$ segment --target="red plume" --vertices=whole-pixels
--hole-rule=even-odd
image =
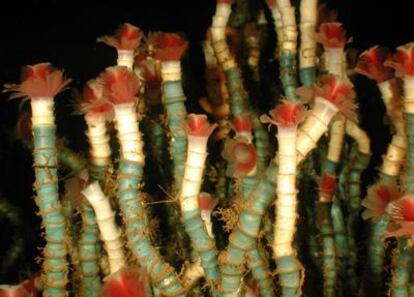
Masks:
[[[208,122],[207,117],[206,115],[196,114],[190,114],[189,113],[187,122],[185,126],[185,129],[188,135],[202,137],[209,137],[212,132],[217,126],[217,124],[213,124],[213,125]]]
[[[115,36],[102,36],[97,39],[98,42],[103,42],[110,46],[114,47],[119,50],[134,50],[138,48],[141,40],[142,34],[139,28],[128,23],[123,23],[118,29]]]
[[[53,97],[64,89],[72,81],[63,77],[62,71],[53,68],[50,63],[40,63],[38,64],[25,66],[23,71],[22,82],[21,84],[6,84],[4,92],[16,92],[10,96],[10,99],[26,97],[30,98],[43,97]]]
[[[390,58],[385,62],[385,65],[395,69],[400,75],[413,76],[414,74],[414,42],[409,43],[397,48],[397,52]]]
[[[146,293],[145,288],[148,282],[146,275],[142,273],[135,269],[129,268],[124,268],[112,274],[106,279],[101,291],[101,297],[146,297]]]
[[[401,198],[390,203],[387,208],[387,212],[391,215],[393,221],[392,221],[384,235],[387,237],[393,237],[391,236],[400,237],[414,237],[414,197],[407,195]]]
[[[260,118],[263,123],[269,123],[280,126],[295,126],[299,124],[304,118],[305,110],[302,104],[298,103],[285,102],[278,105],[272,110],[268,113],[272,116],[262,115]]]
[[[91,112],[110,116],[112,114],[113,108],[111,104],[107,101],[103,99],[103,93],[104,89],[103,82],[99,79],[92,79],[88,81],[84,87],[82,96],[82,100],[80,103],[80,107],[81,111],[86,112]]]
[[[139,90],[139,80],[137,76],[131,71],[127,67],[121,66],[108,67],[105,72],[100,76],[103,82],[104,88],[104,97],[114,104],[120,104],[132,102],[136,101],[136,97],[135,97]]]
[[[356,109],[356,105],[353,101],[355,94],[352,83],[347,80],[343,79],[335,75],[329,74],[321,77],[321,86],[315,88],[315,95],[323,98],[329,101],[337,107],[344,115],[346,117],[350,119],[354,119],[355,117],[354,110]]]
[[[162,62],[169,61],[180,61],[181,57],[186,50],[189,43],[183,39],[180,35],[173,33],[151,32],[148,37],[148,44],[151,44],[153,46],[155,53],[155,58]]]
[[[332,48],[344,48],[345,44],[351,41],[351,39],[346,40],[345,31],[343,28],[341,23],[335,22],[320,24],[319,32],[315,34],[315,40],[320,43],[325,47]]]
[[[396,185],[376,184],[368,189],[367,197],[361,203],[366,209],[363,211],[362,216],[363,219],[369,219],[371,218],[376,219],[380,217],[384,214],[389,203],[396,200],[400,197],[400,193]]]
[[[222,155],[224,159],[226,159],[228,163],[227,174],[229,176],[239,178],[244,176],[251,172],[255,168],[257,159],[256,150],[253,144],[249,140],[249,139],[243,136],[239,136],[235,138],[226,141]]]
[[[392,72],[390,68],[384,65],[384,61],[392,55],[388,49],[377,46],[374,46],[369,49],[361,54],[356,67],[355,70],[358,73],[366,76],[371,79],[376,80],[377,84],[383,82],[392,78]]]

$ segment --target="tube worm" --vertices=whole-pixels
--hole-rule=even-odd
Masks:
[[[231,8],[232,0],[218,0],[217,2],[215,14],[214,14],[210,30],[211,34],[212,45],[218,61],[223,68],[225,72],[236,67],[235,61],[232,57],[228,46],[226,42],[226,27],[229,17],[231,13]]]
[[[223,158],[228,162],[226,173],[229,176],[236,178],[240,178],[249,175],[253,174],[256,170],[256,163],[257,159],[256,150],[250,139],[245,136],[237,136],[236,138],[230,139],[225,142],[224,148],[222,154]]]
[[[208,234],[209,234],[210,238],[214,239],[213,226],[211,219],[212,213],[214,209],[217,205],[218,204],[218,200],[217,198],[213,198],[210,194],[203,192],[202,191],[199,195],[199,204],[201,213],[201,217],[203,221]]]
[[[257,286],[258,291],[260,292],[260,296],[274,296],[273,284],[267,258],[261,247],[260,241],[258,240],[255,246],[252,247],[252,249],[246,252],[246,263],[249,270],[251,270],[252,274]],[[259,180],[256,174],[252,175],[248,175],[241,179],[240,193],[244,201],[248,201],[252,192]]]
[[[176,193],[181,187],[185,166],[187,142],[187,136],[184,128],[186,121],[187,114],[184,102],[186,99],[182,86],[181,75],[181,67],[180,60],[188,46],[188,42],[178,34],[172,33],[152,32],[148,37],[148,43],[154,50],[154,57],[161,62],[161,71],[162,83],[163,101],[167,115],[170,140],[170,156],[173,166],[173,193]],[[187,256],[191,256],[187,244],[188,240],[181,222],[179,218],[179,211],[174,205],[167,209],[170,213],[172,229],[175,229],[178,239],[178,243],[185,252]]]
[[[255,188],[251,193],[250,198],[245,204],[243,209],[239,216],[237,226],[232,232],[229,238],[229,244],[219,257],[220,270],[222,274],[221,291],[224,296],[234,296],[234,292],[236,292],[240,289],[241,279],[244,270],[243,265],[246,253],[256,246],[261,220],[269,205],[274,197],[274,192],[276,181],[276,173],[277,169],[276,162],[272,162],[258,182]]]
[[[347,135],[354,139],[357,145],[355,153],[349,162],[351,163],[347,177],[347,203],[349,211],[347,224],[348,236],[348,242],[350,250],[350,256],[348,260],[350,264],[350,269],[351,275],[348,276],[352,286],[358,286],[355,271],[357,264],[357,253],[358,249],[356,243],[358,239],[358,234],[360,219],[361,197],[361,177],[362,173],[368,165],[371,156],[370,145],[370,140],[367,135],[354,121],[348,120],[345,127]]]
[[[175,192],[181,188],[181,183],[184,172],[187,142],[186,135],[184,128],[186,115],[186,111],[184,103],[186,99],[182,88],[181,75],[181,69],[180,60],[187,47],[187,42],[177,34],[156,32],[150,34],[148,38],[150,44],[154,47],[155,53],[155,58],[161,61],[161,66],[162,86],[164,98],[164,104],[166,109],[168,120],[168,124],[171,135],[170,145],[171,155],[173,162],[173,171]]]
[[[232,126],[235,133],[235,139],[245,139],[247,142],[252,143],[251,150],[255,152],[254,156],[252,155],[252,162],[254,162],[255,168],[249,171],[248,174],[249,175],[255,174],[258,169],[263,169],[267,164],[269,152],[268,150],[269,144],[268,134],[261,123],[259,118],[255,112],[251,114],[247,114],[239,116],[235,116],[232,121]],[[227,160],[235,158],[233,157],[226,157]],[[229,153],[232,154],[230,149]],[[243,161],[239,159],[243,164]]]
[[[384,65],[385,61],[391,56],[390,50],[378,46],[374,46],[361,54],[356,67],[355,71],[360,74],[365,76],[370,79],[375,80],[379,89],[380,90],[387,114],[395,128],[396,134],[399,134],[399,137],[405,137],[405,128],[402,114],[401,105],[399,101],[399,95],[398,84],[394,78],[390,67]]]
[[[347,260],[349,256],[349,249],[347,232],[346,225],[340,201],[334,196],[332,203],[331,210],[332,224],[335,236],[334,235],[336,249],[336,253],[339,264],[338,270],[339,272],[338,278],[342,281],[342,283],[346,280],[347,276],[346,274],[348,269],[348,265]]]
[[[253,277],[256,282],[258,291],[262,297],[274,297],[273,284],[269,267],[267,261],[266,263],[267,258],[262,250],[260,250],[259,246],[256,246],[246,253],[247,262],[247,266],[249,270],[251,270]]]
[[[111,150],[109,142],[109,136],[107,131],[106,124],[112,120],[113,116],[113,109],[112,105],[105,101],[103,97],[103,87],[102,82],[98,79],[88,80],[83,91],[83,99],[80,103],[80,109],[85,115],[85,119],[87,126],[87,130],[86,135],[88,139],[90,147],[89,151],[90,157],[90,163],[89,174],[92,180],[96,180],[102,182],[104,181],[107,167],[110,163]]]
[[[370,283],[370,290],[374,290],[375,294],[380,294],[383,288],[384,266],[384,257],[385,251],[384,234],[388,226],[390,219],[389,215],[386,213],[387,205],[400,197],[401,195],[395,183],[385,182],[384,183],[378,182],[368,189],[367,197],[362,200],[361,205],[365,207],[365,209],[362,213],[362,218],[366,220],[368,219],[372,219],[372,228],[370,236],[370,244],[368,248],[369,252],[369,266],[366,271],[368,279]]]
[[[143,120],[143,128],[149,135],[148,139],[151,150],[151,154],[158,168],[161,175],[161,179],[165,182],[168,178],[168,169],[163,166],[167,161],[168,155],[164,149],[168,145],[166,132],[162,122],[162,112],[163,108],[162,103],[162,94],[161,87],[162,83],[161,70],[161,63],[153,57],[140,54],[135,57],[134,71],[140,79],[143,84],[145,84],[142,96],[145,102],[146,116]]]
[[[173,268],[164,262],[156,249],[152,246],[146,230],[148,228],[144,204],[140,190],[140,184],[142,180],[144,162],[145,158],[143,151],[143,144],[141,134],[138,128],[138,120],[136,112],[136,100],[135,96],[138,92],[139,88],[139,82],[137,77],[127,67],[108,67],[101,77],[104,85],[104,95],[113,105],[115,114],[116,128],[118,132],[117,136],[120,144],[120,155],[121,159],[118,170],[118,192],[120,209],[125,223],[127,236],[129,245],[134,254],[142,266],[146,267],[153,284],[159,288],[164,294],[174,296],[184,296],[184,289],[178,281]]]
[[[108,167],[111,161],[111,157],[110,138],[108,134],[106,124],[113,119],[113,106],[103,99],[103,84],[100,78],[89,80],[86,84],[83,91],[82,100],[79,105],[80,111],[83,112],[87,127],[86,135],[90,146],[89,151],[90,158],[89,171],[89,175],[92,182],[99,181],[102,185],[105,181]],[[86,295],[94,296],[99,292],[100,284],[98,263],[98,247],[99,241],[98,236],[99,232],[95,213],[89,202],[85,199],[82,204],[82,227],[81,236],[79,242],[79,250],[81,263],[82,279],[82,289]]]
[[[323,45],[324,49],[324,64],[325,68],[329,73],[334,74],[340,77],[346,76],[346,66],[345,60],[344,47],[346,43],[351,41],[351,39],[346,40],[345,32],[343,28],[341,23],[334,22],[330,23],[322,23],[319,29],[319,32],[315,34],[315,40]]]
[[[404,172],[403,186],[408,195],[406,200],[411,203],[413,192],[414,194],[414,184],[412,180],[414,176],[414,163],[411,157],[414,151],[414,66],[413,54],[414,50],[414,43],[409,43],[397,48],[397,52],[385,62],[385,65],[394,68],[398,75],[402,76],[403,82],[403,92],[404,98],[403,102],[404,106],[404,118],[406,127],[407,143],[407,156]],[[406,246],[407,242],[406,238],[399,241],[398,252],[395,257],[396,269],[393,275],[391,291],[395,294],[402,294],[400,296],[404,296],[408,295],[409,270],[408,263],[412,262],[413,254]]]
[[[54,103],[53,98],[69,84],[70,80],[64,79],[62,71],[53,69],[49,63],[41,63],[26,67],[22,83],[18,85],[5,85],[7,91],[16,92],[10,98],[28,97],[31,101],[33,141],[33,152],[35,176],[35,188],[37,195],[36,202],[39,208],[46,236],[46,244],[44,252],[43,270],[45,274],[46,281],[44,295],[53,297],[66,296],[67,272],[67,251],[65,227],[65,221],[59,197],[58,188],[56,140],[55,130]]]
[[[103,42],[108,45],[116,48],[118,57],[117,60],[117,66],[125,66],[132,70],[133,68],[135,51],[138,47],[140,43],[141,37],[141,33],[140,29],[128,23],[123,23],[118,29],[115,36],[104,36],[97,38],[97,42]]]
[[[149,281],[145,272],[129,267],[125,267],[112,274],[106,279],[101,291],[100,297],[111,297],[115,296],[122,297],[149,297],[146,291],[147,284]]]
[[[277,20],[280,19],[282,28],[280,33],[284,36],[279,41],[279,50],[280,78],[283,85],[285,95],[289,101],[295,101],[299,98],[296,95],[297,82],[296,77],[297,63],[296,59],[297,47],[297,36],[298,34],[295,13],[295,9],[291,4],[290,0],[281,0],[277,1],[268,1],[276,22],[276,30],[278,25]]]
[[[305,0],[300,2],[300,35],[301,39],[299,51],[299,58],[300,78],[302,85],[307,86],[311,86],[314,84],[316,75],[316,42],[314,36],[316,28],[318,15],[318,0]]]
[[[220,273],[217,266],[217,251],[213,240],[209,235],[201,217],[199,201],[199,197],[207,154],[207,146],[208,138],[217,125],[209,125],[206,115],[189,114],[185,128],[188,140],[187,157],[183,181],[179,197],[180,201],[181,211],[186,230],[189,235],[194,248],[201,258],[201,263],[204,270],[206,278],[214,293],[216,292],[220,277]]]
[[[404,116],[406,127],[406,131],[408,142],[407,153],[408,157],[414,150],[414,142],[413,138],[414,134],[414,83],[414,61],[411,55],[414,51],[414,43],[409,43],[397,48],[397,53],[386,61],[386,65],[395,69],[399,75],[403,76],[403,92],[404,98],[403,102],[404,106]],[[408,193],[414,193],[414,183],[410,182],[411,178],[414,177],[414,162],[412,162],[410,158],[407,158],[407,163],[405,169],[405,188]]]
[[[123,244],[121,236],[121,231],[117,226],[115,222],[115,214],[111,207],[109,199],[103,192],[98,182],[94,182],[83,189],[82,193],[93,207],[103,243],[108,256],[110,270],[110,274],[113,274],[125,266],[126,262],[125,255],[123,249],[124,244]]]
[[[232,0],[218,0],[217,2],[215,14],[213,17],[213,21],[210,29],[211,35],[212,45],[218,61],[221,66],[222,67],[226,77],[226,84],[230,99],[230,109],[233,117],[246,115],[250,113],[247,106],[247,95],[243,87],[241,72],[237,65],[235,60],[232,56],[226,41],[225,29],[231,12],[231,4]]]
[[[322,135],[327,131],[329,123],[336,113],[340,111],[345,117],[350,118],[354,117],[353,111],[356,107],[352,100],[355,95],[350,82],[334,75],[326,75],[321,78],[322,87],[315,87],[314,93],[315,97],[313,106],[304,122],[298,129],[297,144],[296,146],[298,154],[297,162],[300,163],[308,153],[316,147],[317,142]]]
[[[403,296],[409,296],[410,267],[412,262],[412,252],[410,249],[410,239],[412,239],[414,234],[413,230],[414,222],[413,224],[414,212],[414,197],[409,194],[403,196],[400,198],[389,203],[386,209],[387,213],[391,216],[391,221],[385,234],[386,237],[398,237],[398,247],[394,254],[393,261],[394,270],[393,270],[391,283],[390,296],[396,297]]]
[[[256,149],[257,158],[257,162],[256,166],[258,171],[264,170],[269,162],[270,153],[270,149],[269,136],[267,132],[264,128],[258,117],[254,113],[252,122],[253,126],[254,142]]]
[[[294,237],[296,232],[297,215],[297,211],[296,166],[296,152],[297,126],[303,118],[304,109],[302,104],[282,103],[270,112],[272,118],[268,118],[263,117],[263,119],[277,125],[278,131],[277,135],[278,143],[278,164],[277,181],[276,217],[274,225],[274,234],[272,246],[273,252],[273,256],[276,262],[279,278],[282,288],[282,296],[301,296],[301,288],[303,280],[304,268],[297,258],[296,251],[293,246]]]
[[[335,243],[334,230],[332,220],[331,212],[333,195],[335,194],[336,186],[336,176],[334,171],[333,175],[331,172],[325,171],[319,186],[319,201],[317,209],[319,230],[322,240],[322,256],[323,280],[324,296],[331,297],[336,295],[336,288],[338,275],[336,266],[337,258]]]
[[[389,117],[396,132],[393,136],[386,153],[383,157],[383,162],[379,170],[380,178],[370,189],[367,196],[361,204],[368,208],[362,214],[363,219],[369,219],[367,211],[373,203],[379,203],[381,195],[374,195],[377,190],[388,186],[393,187],[399,177],[405,157],[406,141],[402,111],[398,102],[399,96],[398,86],[393,76],[390,68],[384,65],[385,60],[390,57],[391,53],[385,48],[374,46],[361,54],[355,69],[356,72],[365,76],[370,79],[375,80],[381,93],[388,117]],[[371,286],[378,294],[382,289],[382,283],[384,271],[384,260],[385,246],[383,236],[389,222],[389,216],[381,214],[385,211],[381,210],[378,215],[374,215],[377,219],[371,221],[371,230],[370,243],[368,246],[369,263],[368,276]],[[389,200],[387,198],[384,203]]]

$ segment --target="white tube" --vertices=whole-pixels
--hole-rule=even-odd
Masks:
[[[103,192],[98,182],[94,182],[86,187],[82,192],[82,193],[92,206],[95,212],[99,229],[100,231],[101,237],[108,255],[108,259],[110,268],[110,274],[114,273],[126,265],[123,248],[124,244],[121,237],[121,232],[115,222],[115,214],[111,207],[109,200]]]
[[[54,104],[53,97],[35,97],[30,99],[32,114],[32,126],[50,126],[55,124],[54,109]]]

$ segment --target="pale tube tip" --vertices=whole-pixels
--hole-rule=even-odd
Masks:
[[[105,198],[103,197],[105,196],[100,186],[98,181],[95,181],[84,188],[81,192],[92,205],[93,205]]]

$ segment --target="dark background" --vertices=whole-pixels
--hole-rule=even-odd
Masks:
[[[209,0],[177,1],[142,0],[130,1],[105,1],[95,2],[85,1],[81,4],[71,1],[47,0],[30,0],[11,2],[3,1],[0,11],[0,84],[19,81],[21,66],[49,61],[58,68],[64,69],[67,76],[73,79],[72,88],[80,88],[86,80],[94,77],[106,67],[115,64],[115,51],[107,46],[94,42],[98,36],[112,34],[120,23],[129,22],[145,30],[180,31],[185,33],[190,42],[190,57],[201,59],[201,52],[197,42],[203,40],[215,9],[215,1]],[[395,0],[391,2],[366,0],[336,0],[327,2],[329,7],[338,9],[339,21],[343,22],[349,36],[354,37],[351,46],[361,50],[377,44],[393,48],[414,39],[414,31],[412,10],[408,0]],[[33,179],[30,153],[13,140],[13,128],[17,118],[18,102],[6,102],[6,96],[2,94],[0,101],[0,194],[22,210],[25,232],[30,252],[22,262],[31,262],[36,252],[39,227],[39,221],[34,214],[36,210],[31,191]],[[389,136],[388,130],[383,121],[383,107],[374,83],[358,77],[356,86],[359,96],[362,126],[372,138],[374,157],[371,167],[375,167],[379,160]],[[81,121],[70,119],[71,108],[68,94],[57,98],[62,102],[57,108],[62,116],[58,120],[59,134],[76,138],[83,134]],[[2,250],[7,247],[8,237],[14,232],[7,223],[0,220],[0,224],[6,226],[1,235]],[[202,83],[202,71],[198,67],[203,63],[195,63],[192,69],[194,85]],[[13,281],[26,275],[14,271],[0,277],[0,284],[4,281]],[[189,102],[196,102],[201,92],[196,90],[187,94]],[[84,139],[68,139],[72,142],[83,144]]]

